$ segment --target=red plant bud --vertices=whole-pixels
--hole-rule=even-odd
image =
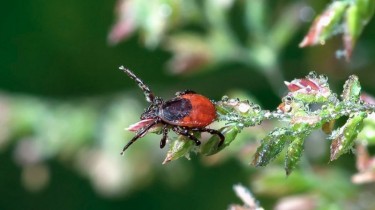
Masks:
[[[303,47],[310,46],[318,44],[322,44],[331,36],[335,34],[335,27],[337,27],[342,20],[345,10],[347,7],[348,3],[344,1],[335,1],[319,16],[315,19],[309,31],[302,41],[299,45],[299,47]]]
[[[138,131],[140,129],[145,127],[150,124],[155,120],[153,119],[145,119],[143,120],[142,120],[129,126],[130,127],[126,128],[126,130],[134,132]]]
[[[321,88],[319,84],[315,81],[311,79],[296,79],[290,82],[285,82],[285,85],[286,83],[288,89],[292,92],[301,91],[308,92],[315,91],[319,91]]]

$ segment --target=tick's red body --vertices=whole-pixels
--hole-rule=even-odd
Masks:
[[[160,142],[160,148],[164,147],[166,143],[168,131],[171,129],[178,134],[188,137],[195,142],[197,146],[202,143],[194,136],[193,132],[207,132],[214,135],[218,135],[220,139],[218,146],[220,147],[224,141],[224,137],[222,133],[213,129],[205,128],[216,119],[216,110],[214,104],[206,97],[196,93],[193,91],[176,92],[176,97],[164,102],[161,98],[155,97],[149,88],[132,72],[124,67],[120,67],[129,77],[135,80],[144,93],[147,101],[151,103],[150,105],[141,116],[141,122],[134,127],[141,125],[136,134],[123,149],[122,153],[135,141],[145,135],[147,131],[157,125],[162,125],[162,132],[163,136]]]
[[[199,94],[193,93],[189,93],[176,97],[170,101],[178,101],[183,100],[188,104],[183,107],[179,106],[184,110],[177,110],[181,113],[186,112],[185,116],[179,119],[174,120],[170,119],[165,119],[166,112],[171,112],[167,108],[169,107],[164,107],[161,111],[160,117],[167,122],[173,125],[189,127],[190,128],[200,128],[205,127],[212,123],[216,118],[216,111],[215,107],[211,101],[206,97]],[[168,101],[165,103],[168,104]]]

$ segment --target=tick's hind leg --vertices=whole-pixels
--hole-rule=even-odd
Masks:
[[[164,125],[162,131],[162,138],[160,142],[160,147],[161,149],[165,147],[167,138],[168,136],[167,137],[168,131],[169,129],[167,125]]]
[[[195,142],[196,146],[199,146],[201,143],[201,141],[199,140],[193,135],[189,132],[191,130],[181,127],[173,127],[172,130],[178,134],[189,137],[191,140]]]
[[[137,132],[135,136],[125,145],[121,153],[119,154],[123,155],[126,149],[131,145],[145,134],[145,133],[159,122],[160,121],[156,120],[155,121],[146,126],[147,127],[142,128],[138,131]]]
[[[220,131],[212,129],[206,128],[196,128],[192,129],[193,131],[206,132],[207,132],[213,135],[217,135],[220,139],[220,141],[218,145],[219,148],[224,142],[225,138],[224,136]]]

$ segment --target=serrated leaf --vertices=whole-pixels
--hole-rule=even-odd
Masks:
[[[215,154],[220,151],[226,147],[230,145],[230,144],[235,138],[240,131],[240,130],[241,129],[236,126],[227,126],[220,129],[218,130],[224,135],[225,139],[223,145],[222,144],[219,148],[218,146],[220,139],[217,135],[213,135],[205,144],[201,146],[200,150],[202,154],[206,155],[208,155],[206,156]]]
[[[175,160],[183,156],[188,157],[189,153],[193,148],[195,145],[195,143],[191,140],[188,138],[183,136],[179,136],[175,141],[173,141],[170,147],[166,157],[164,161],[163,160],[163,164],[165,164],[173,160]]]
[[[347,81],[345,83],[343,92],[342,97],[344,101],[347,101],[358,102],[360,97],[361,91],[361,86],[357,76],[353,75],[351,75]]]
[[[332,136],[329,138],[333,139],[333,140],[330,147],[331,151],[330,160],[332,161],[336,159],[343,154],[347,152],[351,149],[358,134],[362,129],[363,127],[363,122],[364,118],[368,115],[364,112],[360,112],[359,114],[355,116],[351,116],[347,121],[344,126],[333,132]]]
[[[304,47],[313,45],[323,43],[329,38],[336,33],[335,27],[342,21],[345,11],[349,3],[345,1],[335,1],[320,15],[315,19],[312,25],[309,30],[308,34],[304,37],[303,41],[299,45],[300,47]]]
[[[324,14],[327,15],[323,21],[326,21],[320,23],[324,25],[324,27],[321,32],[319,38],[322,42],[329,38],[336,33],[335,31],[335,27],[340,23],[343,18],[344,13],[348,5],[348,3],[344,1],[334,1],[329,7]]]
[[[301,136],[296,136],[292,141],[288,147],[285,159],[285,170],[287,175],[289,175],[293,170],[296,166],[300,159],[301,158],[304,147],[303,142],[304,144],[304,138]]]
[[[375,114],[372,114],[363,120],[364,126],[361,132],[359,133],[358,138],[359,139],[364,140],[364,144],[368,145],[366,146],[371,146],[375,145],[375,132],[374,134],[375,126]]]
[[[287,130],[284,128],[277,128],[264,138],[261,142],[261,144],[258,148],[254,156],[252,163],[255,166],[265,166],[272,160],[281,152],[285,145],[285,144],[290,137],[291,136],[287,135]]]

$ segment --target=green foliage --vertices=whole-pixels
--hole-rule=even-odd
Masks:
[[[343,101],[358,103],[359,99],[360,101],[361,87],[357,76],[353,75],[351,75],[344,85],[344,89],[342,95]]]
[[[273,13],[274,18],[270,18],[269,4],[265,1],[212,0],[198,1],[174,1],[166,0],[149,2],[149,0],[121,0],[117,7],[117,19],[108,37],[110,43],[115,44],[127,39],[136,32],[142,35],[142,43],[150,49],[159,47],[168,51],[172,54],[171,58],[168,62],[168,70],[175,74],[187,74],[193,72],[210,69],[214,70],[226,63],[234,62],[257,70],[269,80],[270,84],[282,82],[282,77],[279,73],[279,55],[296,33],[300,25],[298,14],[303,5],[299,4],[290,4],[280,3],[286,11]],[[233,12],[241,14],[242,18],[234,23],[231,17]]]
[[[266,166],[287,146],[285,161],[285,171],[288,176],[297,165],[301,157],[304,150],[304,141],[310,135],[312,131],[324,127],[327,123],[331,123],[335,120],[345,116],[349,116],[347,122],[342,126],[333,131],[331,130],[325,130],[330,134],[329,139],[332,140],[331,147],[331,160],[334,160],[351,149],[358,134],[363,129],[363,121],[367,116],[367,114],[375,111],[375,106],[365,103],[360,99],[361,89],[360,84],[357,77],[353,75],[349,77],[344,86],[341,100],[329,89],[327,77],[312,72],[306,78],[293,80],[285,83],[290,91],[284,98],[282,103],[276,111],[262,110],[259,105],[252,103],[247,100],[231,99],[225,97],[220,101],[216,102],[218,116],[218,120],[226,122],[226,126],[219,130],[228,138],[220,148],[216,147],[219,139],[215,136],[211,138],[201,146],[200,152],[206,155],[213,155],[229,145],[243,128],[258,125],[267,119],[276,119],[284,123],[286,127],[276,128],[261,140],[261,144],[256,151],[252,164],[256,166]],[[168,154],[173,153],[178,154],[173,159],[186,155],[191,151],[195,151],[194,146],[189,144],[189,146],[179,147],[172,147]],[[314,105],[320,105],[319,109],[313,111],[310,107]]]
[[[218,145],[220,138],[216,135],[214,135],[208,139],[208,141],[200,148],[200,152],[205,155],[211,155],[215,154],[231,144],[231,142],[235,139],[237,135],[241,130],[242,129],[235,125],[228,125],[218,130],[224,135],[225,139],[224,143],[219,148]]]
[[[291,137],[289,132],[284,128],[277,128],[264,138],[262,139],[261,144],[258,148],[253,161],[252,164],[256,166],[264,166],[266,165],[273,159],[283,150],[284,146],[288,141]]]
[[[170,148],[168,151],[167,155],[163,163],[164,164],[177,159],[184,156],[189,159],[189,153],[193,148],[194,150],[194,142],[192,141],[188,138],[184,136],[179,136],[176,140],[171,143]]]
[[[304,146],[303,144],[304,142],[304,136],[302,137],[298,135],[296,136],[295,136],[290,144],[287,149],[285,160],[285,165],[284,167],[287,175],[289,175],[296,166],[298,162],[299,162],[302,155],[303,150]]]
[[[372,91],[371,52],[373,48],[372,27],[365,28],[373,16],[375,4],[373,0],[313,1],[309,2],[295,1],[259,1],[213,0],[196,1],[152,0],[118,0],[116,8],[117,20],[108,37],[111,47],[103,43],[113,9],[110,2],[94,4],[88,1],[48,2],[37,1],[21,5],[8,0],[4,6],[12,9],[4,13],[3,49],[0,76],[1,93],[0,98],[0,140],[3,201],[1,207],[11,209],[39,205],[39,210],[53,205],[58,197],[80,197],[63,203],[62,208],[69,209],[73,203],[95,203],[97,208],[114,201],[96,197],[92,189],[102,196],[111,198],[127,193],[140,194],[114,200],[121,207],[142,209],[160,207],[174,209],[176,204],[187,203],[177,191],[192,192],[203,199],[183,208],[207,207],[216,208],[226,202],[224,191],[219,196],[212,192],[212,184],[221,189],[244,178],[251,181],[251,192],[284,202],[292,194],[305,203],[304,209],[313,203],[315,209],[365,208],[373,205],[373,189],[352,184],[373,182],[374,158],[363,154],[367,147],[375,145],[375,120],[372,111],[374,102],[366,101],[357,77],[349,77],[341,97],[336,96],[336,86],[329,88],[324,77],[298,79],[286,84],[289,91],[276,111],[264,110],[256,104],[270,105],[284,93],[282,87],[283,75],[302,75],[312,67],[328,73],[332,84],[339,84],[347,72],[356,72],[368,91]],[[219,120],[210,126],[221,131],[226,137],[224,144],[218,148],[218,136],[202,136],[202,145],[198,148],[190,140],[180,136],[171,138],[163,151],[158,148],[159,135],[147,134],[124,156],[118,155],[124,142],[132,138],[133,134],[122,129],[138,120],[145,104],[136,98],[138,92],[122,92],[118,95],[117,90],[134,85],[123,80],[118,71],[111,70],[120,63],[141,71],[144,77],[165,96],[183,87],[192,88],[214,99],[226,92],[229,96],[215,102]],[[342,33],[347,59],[356,44],[360,47],[357,54],[361,61],[350,65],[340,65],[341,61],[331,60],[330,43],[317,54],[314,49],[298,50],[294,45],[303,25],[307,25],[315,11],[322,3],[330,5],[316,20],[325,22],[322,29],[313,24],[318,44],[327,44],[329,38]],[[327,142],[332,143],[331,159],[352,151],[355,145],[358,171],[352,178],[342,165],[353,163],[344,157],[342,162],[327,164],[322,147]],[[169,147],[165,163],[195,153],[200,153],[211,157],[196,158],[192,161],[180,161],[161,168],[160,163]],[[206,70],[202,75],[189,77],[167,76],[162,73],[166,57],[171,57],[166,66],[174,74],[185,74]],[[234,88],[253,93],[259,101],[246,95],[227,93]],[[329,135],[327,140],[313,131],[321,128]],[[261,197],[260,202],[270,209],[274,202]],[[257,171],[247,164],[268,166]],[[284,160],[284,170],[290,175],[287,179],[279,165]],[[76,170],[85,180],[72,175],[71,170]],[[60,187],[61,183],[69,183],[70,191]],[[19,96],[19,92],[38,96]],[[11,195],[20,195],[15,203]],[[152,52],[143,50],[139,45],[143,45]],[[328,11],[333,19],[325,19]],[[147,189],[146,198],[143,187],[154,186]],[[25,194],[20,184],[29,192]],[[221,167],[206,167],[215,164]],[[359,43],[363,32],[363,43]],[[263,84],[265,77],[269,84]],[[334,124],[338,119],[340,126]]]
[[[352,115],[354,115],[355,116],[350,116],[346,123],[340,128],[332,132],[330,139],[332,139],[331,148],[331,158],[330,156],[331,161],[336,159],[343,154],[351,150],[358,133],[363,129],[363,122],[364,118],[368,115],[364,112],[360,112]]]
[[[317,16],[308,33],[300,44],[300,47],[304,47],[319,44],[323,44],[331,37],[342,32],[346,60],[349,61],[356,43],[365,26],[372,17],[375,11],[375,2],[372,0],[352,0],[354,1],[346,0],[335,0],[324,11],[324,12]]]

